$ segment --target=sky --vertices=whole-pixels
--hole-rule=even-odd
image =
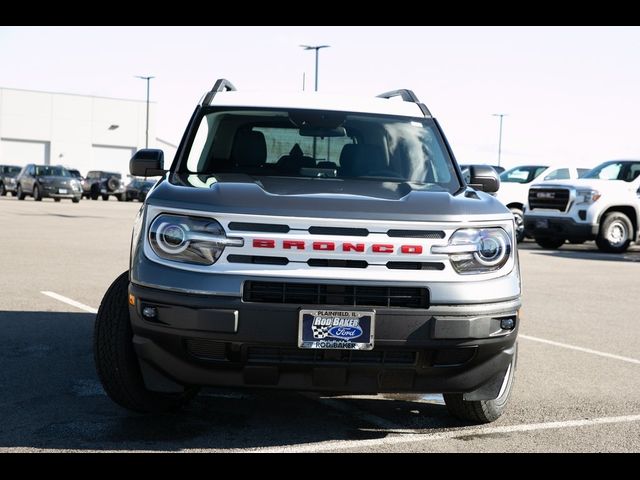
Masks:
[[[329,45],[319,56],[319,92],[371,96],[397,88],[411,88],[439,121],[460,163],[498,163],[499,120],[494,113],[506,113],[503,122],[501,164],[506,167],[535,163],[591,167],[611,158],[640,158],[640,27],[0,27],[0,87],[40,90],[145,100],[146,83],[135,75],[151,75],[151,101],[157,103],[157,136],[177,145],[199,98],[221,77],[229,79],[239,90],[300,92],[306,74],[306,90],[313,89],[315,52],[302,50],[298,45]]]

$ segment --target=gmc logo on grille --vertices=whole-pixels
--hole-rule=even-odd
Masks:
[[[537,192],[536,196],[539,198],[551,199],[555,198],[555,192]]]
[[[365,243],[321,241],[306,242],[302,240],[282,240],[279,247],[285,249],[308,251],[335,251],[365,253]],[[371,244],[371,251],[374,253],[383,253],[390,254],[398,251],[403,254],[422,254],[424,248],[420,245],[404,245],[396,246],[392,244]],[[272,239],[253,239],[252,244],[254,248],[266,248],[271,249],[277,247],[276,240]]]

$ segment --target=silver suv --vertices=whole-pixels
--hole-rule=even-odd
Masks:
[[[197,106],[169,170],[164,170],[161,150],[139,150],[130,162],[132,176],[164,175],[149,193],[133,227],[130,269],[115,280],[101,303],[95,326],[95,361],[105,390],[116,403],[136,412],[163,411],[181,406],[196,394],[199,386],[259,387],[350,393],[405,392],[442,393],[452,415],[475,422],[488,422],[500,417],[511,391],[516,361],[521,287],[513,219],[509,210],[487,192],[496,192],[500,180],[489,166],[470,166],[470,185],[465,182],[437,121],[409,89],[388,92],[376,98],[241,93],[222,78]]]

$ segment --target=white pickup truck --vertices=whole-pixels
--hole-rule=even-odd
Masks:
[[[606,252],[619,253],[626,251],[630,244],[638,239],[638,220],[640,216],[640,160],[616,160],[602,163],[591,171],[583,178],[571,181],[555,181],[538,184],[530,188],[524,219],[527,234],[533,236],[538,244],[544,248],[559,248],[568,240],[572,243],[579,243],[589,240],[595,240],[599,249]]]
[[[586,174],[590,170],[585,168],[579,168],[556,165],[557,166],[537,165],[525,165],[515,167],[500,174],[501,185],[496,195],[496,197],[513,213],[516,226],[516,235],[518,243],[525,238],[525,230],[523,220],[523,208],[527,201],[527,197],[530,185],[543,181],[558,180],[571,180],[576,179]]]

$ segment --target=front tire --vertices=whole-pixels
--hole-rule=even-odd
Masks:
[[[0,196],[6,196],[7,192],[5,187],[3,182],[2,184],[1,182],[0,187]]]
[[[99,379],[109,397],[116,403],[125,408],[138,413],[156,413],[177,410],[190,401],[198,392],[198,387],[186,387],[184,392],[176,394],[153,392],[146,389],[132,341],[133,335],[129,316],[128,301],[128,272],[124,272],[110,286],[101,303],[96,317],[94,331],[94,358]]]
[[[41,201],[42,199],[42,195],[41,197],[38,185],[34,185],[32,195],[35,201]]]
[[[519,208],[515,207],[511,207],[510,210],[514,217],[516,232],[515,230],[516,238],[517,242],[519,243],[524,240],[525,236],[524,219],[523,215],[523,211]]]
[[[451,415],[465,421],[476,423],[489,423],[498,419],[503,413],[509,399],[515,376],[515,372],[517,361],[517,343],[511,364],[509,365],[505,381],[497,398],[492,400],[467,401],[463,399],[463,394],[445,394],[443,395],[446,406]]]
[[[21,185],[18,185],[17,190],[17,195],[19,200],[24,200],[26,196],[26,195],[23,191]]]
[[[620,212],[609,212],[603,219],[601,223],[598,235],[596,239],[596,244],[601,251],[611,253],[623,253],[628,249],[633,233],[633,226],[628,216]]]
[[[536,237],[535,240],[537,244],[541,247],[545,249],[550,249],[554,250],[560,248],[565,242],[565,238],[547,237]]]
[[[101,197],[103,201],[108,201],[109,199],[109,195],[102,195]]]

